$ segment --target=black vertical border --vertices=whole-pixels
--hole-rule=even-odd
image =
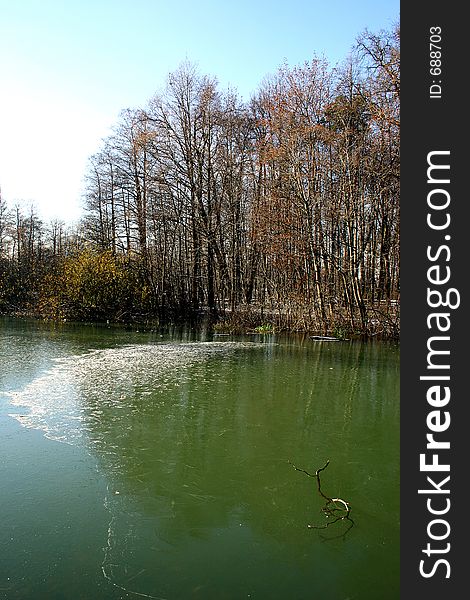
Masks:
[[[470,457],[469,396],[465,374],[470,372],[468,293],[470,271],[467,260],[470,231],[467,223],[470,201],[465,182],[470,170],[468,158],[470,105],[466,91],[469,27],[463,12],[464,3],[431,1],[425,2],[402,2],[400,9],[401,55],[401,336],[400,344],[401,366],[400,400],[401,436],[400,454],[401,596],[403,600],[422,598],[429,600],[467,597],[468,591],[467,580],[470,576],[469,552],[466,543],[470,520],[470,495],[467,484],[470,480]],[[451,281],[440,288],[456,288],[460,294],[460,305],[457,309],[441,308],[436,310],[450,313],[451,326],[448,332],[450,355],[442,358],[441,362],[450,364],[450,382],[451,398],[447,406],[451,419],[450,428],[434,437],[450,441],[450,449],[439,451],[439,462],[450,462],[450,473],[422,473],[419,466],[419,454],[426,452],[427,416],[433,408],[427,403],[426,392],[431,383],[420,380],[420,376],[431,373],[427,370],[428,338],[437,332],[428,328],[427,317],[432,311],[427,302],[428,285],[427,270],[432,265],[426,255],[428,245],[435,249],[447,244],[452,254],[446,262],[447,252],[442,252],[439,264],[451,267]],[[445,186],[452,196],[448,211],[452,221],[446,231],[432,231],[426,222],[428,212],[427,195],[431,188],[427,180],[427,156],[430,151],[450,150],[450,185]],[[430,27],[440,27],[442,32],[442,72],[438,77],[430,74]],[[431,521],[438,518],[447,519],[451,529],[448,537],[440,541],[430,539],[427,530]],[[450,494],[419,495],[417,490],[433,488],[426,481],[428,474],[438,482],[450,474],[450,481],[441,488],[450,488]],[[441,516],[430,514],[427,507],[428,496],[436,509],[446,507],[445,496],[450,499],[450,510]],[[434,79],[442,88],[441,98],[430,97],[430,87]],[[429,542],[433,549],[444,550],[450,544],[449,551],[432,553],[429,558],[423,551]],[[426,560],[424,570],[429,574],[435,568],[434,574],[426,579],[419,572],[420,560]],[[445,525],[436,525],[430,530],[437,535],[445,535]],[[445,563],[434,565],[441,558],[450,562],[450,578]]]

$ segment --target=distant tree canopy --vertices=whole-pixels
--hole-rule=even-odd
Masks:
[[[28,307],[50,317],[124,320],[136,315],[163,320],[191,317],[203,310],[226,321],[228,329],[242,315],[289,330],[399,335],[399,216],[400,72],[399,27],[391,32],[363,33],[353,54],[341,68],[330,69],[325,61],[316,58],[297,67],[281,66],[276,74],[265,80],[249,102],[242,102],[234,91],[220,91],[216,79],[202,75],[188,62],[169,75],[164,91],[152,98],[146,108],[123,111],[113,133],[90,160],[86,180],[84,217],[79,229],[70,233],[58,222],[46,229],[33,212],[7,211],[0,199],[0,310]]]

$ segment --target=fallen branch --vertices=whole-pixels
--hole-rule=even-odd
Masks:
[[[303,469],[297,467],[289,461],[295,470],[302,472],[311,477],[315,477],[317,481],[318,493],[326,500],[326,504],[322,507],[321,511],[325,514],[327,518],[332,517],[336,517],[324,525],[314,525],[308,524],[307,527],[315,529],[324,529],[339,521],[346,520],[352,522],[348,529],[355,523],[350,517],[351,507],[349,503],[341,498],[332,498],[328,496],[322,491],[321,486],[320,473],[328,467],[330,461],[328,459],[326,464],[322,467],[316,470],[314,475]],[[338,514],[337,515],[338,511],[345,514]]]

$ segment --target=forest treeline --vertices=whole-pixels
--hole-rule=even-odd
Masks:
[[[316,58],[299,66],[284,65],[264,80],[250,101],[243,102],[234,90],[221,90],[215,78],[200,74],[194,65],[185,63],[168,76],[167,85],[143,108],[123,111],[113,131],[90,161],[86,177],[83,220],[73,229],[58,221],[45,225],[33,209],[9,208],[0,198],[0,313],[28,312],[48,318],[116,321],[157,320],[161,323],[210,315],[221,332],[265,325],[291,331],[395,337],[399,335],[399,113],[400,72],[399,27],[389,32],[362,33],[352,54],[341,67],[330,68],[325,60]]]

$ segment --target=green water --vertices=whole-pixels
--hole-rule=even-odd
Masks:
[[[308,600],[399,599],[399,348],[391,343],[316,342],[307,338],[274,336],[218,337],[195,332],[141,332],[101,327],[65,325],[60,327],[2,318],[0,328],[0,599],[110,600],[123,598]],[[329,521],[321,510],[326,501],[318,493],[316,479],[294,469],[291,463],[312,473],[330,460],[328,468],[320,474],[323,493],[349,501],[353,523],[344,519],[319,530],[306,525],[324,526]]]

